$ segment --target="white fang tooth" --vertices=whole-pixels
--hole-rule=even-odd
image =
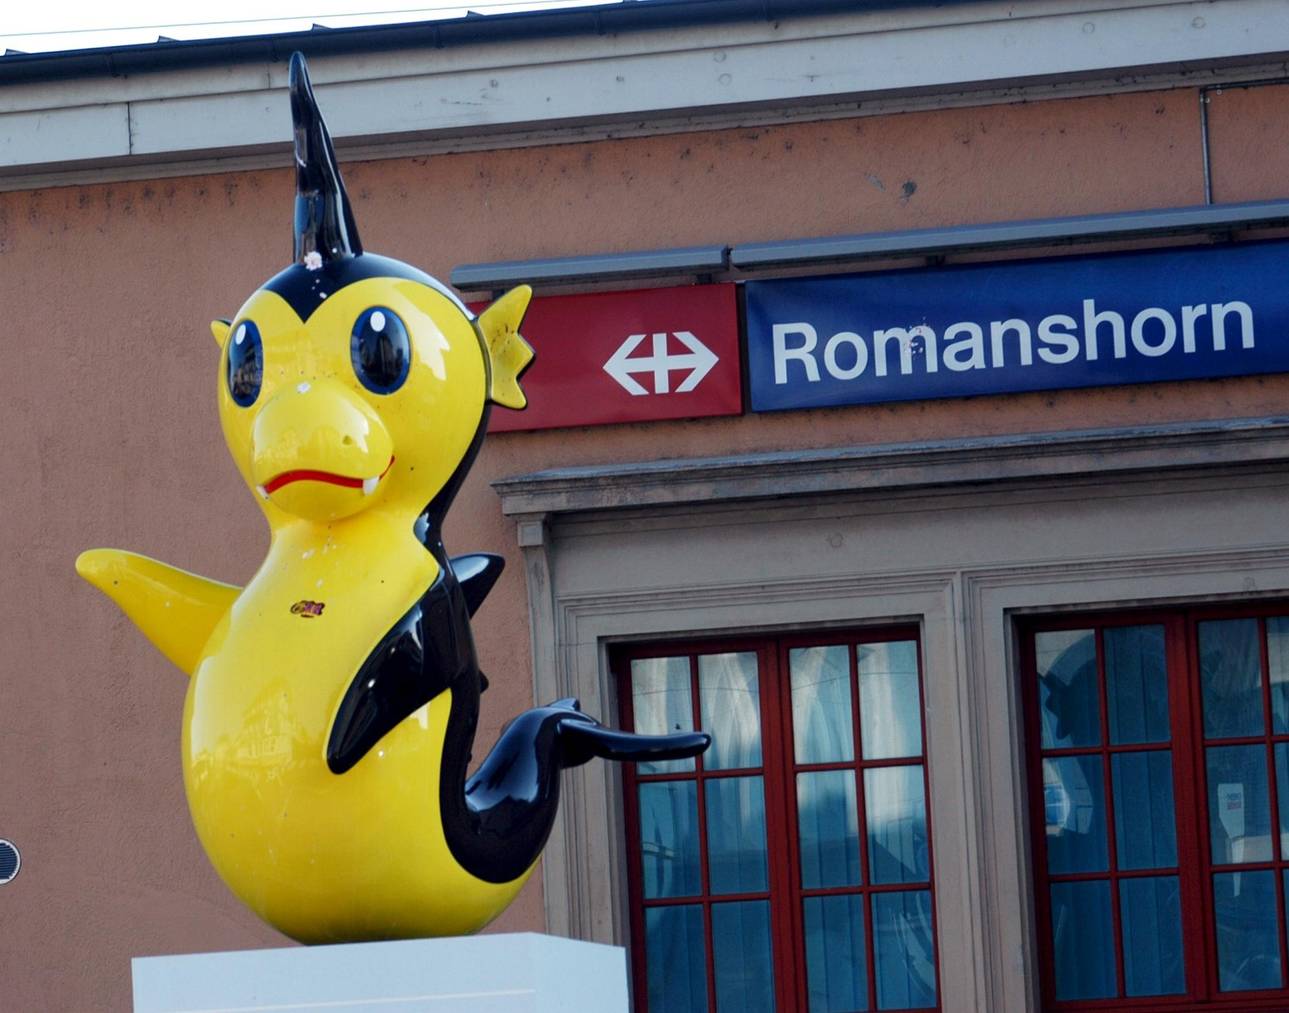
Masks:
[[[266,488],[262,484],[255,487],[257,492],[263,500],[269,500],[269,494]]]
[[[362,484],[363,492],[365,496],[371,495],[375,490],[380,480],[379,476],[365,479]]]

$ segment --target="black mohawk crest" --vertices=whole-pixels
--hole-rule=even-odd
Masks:
[[[291,55],[289,66],[289,92],[294,131],[294,154],[297,180],[294,213],[294,260],[311,267],[363,254],[362,247],[347,194],[337,166],[331,138],[315,100],[303,54],[297,51]],[[322,263],[307,264],[309,254],[317,254]]]

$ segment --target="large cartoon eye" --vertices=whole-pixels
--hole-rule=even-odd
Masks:
[[[261,338],[257,327],[251,320],[239,322],[233,331],[228,348],[227,371],[227,382],[230,395],[239,406],[248,407],[254,404],[260,392],[263,374],[263,351]]]
[[[366,388],[378,394],[390,394],[402,386],[408,375],[411,355],[409,338],[404,323],[393,311],[382,307],[373,307],[363,312],[354,325],[351,342],[351,357],[356,375]]]

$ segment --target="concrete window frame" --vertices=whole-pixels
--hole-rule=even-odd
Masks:
[[[607,654],[613,643],[910,622],[921,626],[937,900],[942,1009],[1038,1010],[1038,979],[1014,617],[1022,615],[1194,602],[1289,597],[1289,533],[1278,520],[1289,492],[1289,420],[1256,419],[1145,428],[1018,436],[558,470],[495,482],[504,513],[515,518],[526,567],[537,700],[576,694],[590,712],[611,718],[619,712]],[[556,935],[627,944],[626,871],[620,776],[609,764],[591,764],[568,775],[566,800],[542,863],[547,926]]]

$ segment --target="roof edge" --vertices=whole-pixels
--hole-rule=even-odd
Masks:
[[[762,0],[627,0],[595,6],[484,15],[471,12],[463,17],[436,21],[336,28],[318,26],[303,32],[193,40],[160,40],[153,43],[30,54],[12,51],[0,58],[0,85],[95,77],[115,77],[250,62],[285,62],[293,51],[302,51],[307,58],[429,47],[437,48],[565,36],[605,35],[734,22],[771,22],[794,17],[918,7],[938,8],[962,6],[986,0]]]

